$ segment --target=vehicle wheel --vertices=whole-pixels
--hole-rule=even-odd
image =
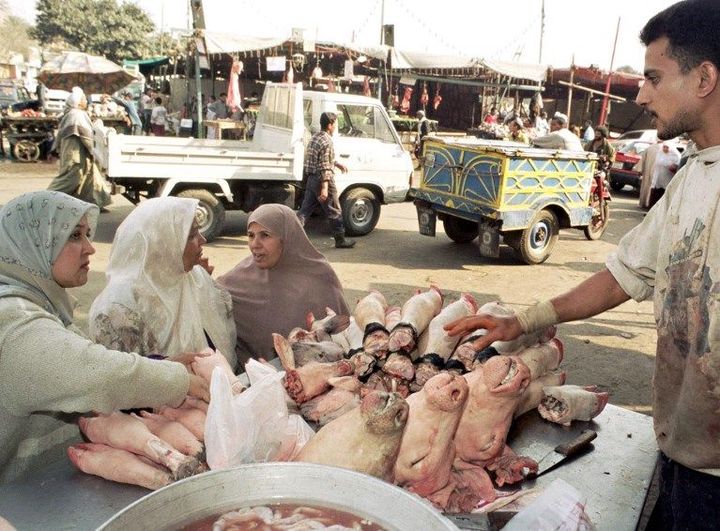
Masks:
[[[602,210],[600,210],[600,203],[599,196],[595,193],[592,197],[591,205],[593,209],[593,215],[590,224],[584,228],[584,234],[588,240],[596,240],[602,237],[607,227],[609,220],[609,202],[604,200]]]
[[[185,190],[177,194],[178,197],[197,199],[199,202],[196,212],[196,217],[200,231],[207,241],[211,241],[220,235],[224,223],[225,213],[225,209],[221,201],[213,194],[210,191],[202,189],[192,189],[190,190]]]
[[[529,227],[522,231],[518,248],[521,259],[528,264],[539,264],[544,262],[550,255],[559,237],[559,224],[556,215],[548,210],[541,210],[533,219]]]
[[[36,143],[29,140],[21,140],[13,145],[12,150],[14,158],[21,162],[33,162],[38,160],[40,155],[40,147]]]
[[[378,222],[380,214],[380,203],[375,194],[364,188],[356,188],[349,191],[344,197],[341,203],[344,223],[346,234],[350,236],[362,236],[368,234],[374,229]]]
[[[444,230],[447,236],[455,242],[460,244],[472,242],[478,235],[478,223],[453,216],[446,216],[443,221]]]
[[[610,178],[610,186],[612,190],[616,191],[620,191],[625,187],[624,183],[622,183],[612,178]]]

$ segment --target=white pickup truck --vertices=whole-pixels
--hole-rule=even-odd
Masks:
[[[319,117],[324,112],[333,112],[339,115],[334,139],[336,158],[350,170],[346,173],[336,173],[336,181],[342,205],[346,230],[349,235],[364,235],[372,231],[378,222],[381,204],[406,201],[413,170],[410,155],[404,150],[385,110],[377,99],[347,94],[303,91],[300,85],[267,83],[252,140],[244,141],[122,135],[98,124],[95,128],[95,156],[102,170],[115,190],[136,204],[143,198],[172,195],[199,199],[198,219],[203,234],[209,241],[221,233],[226,210],[242,210],[248,212],[265,203],[282,203],[294,208],[299,206],[303,184],[303,162],[305,147],[312,133],[319,130]]]

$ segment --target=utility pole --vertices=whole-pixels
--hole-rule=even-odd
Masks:
[[[202,0],[191,0],[191,6],[193,21],[194,55],[195,70],[197,123],[197,136],[200,140],[204,137],[202,129],[202,92],[201,79],[200,56],[200,47],[203,41],[205,28],[203,7]]]
[[[380,28],[380,43],[382,46],[385,42],[384,10],[385,0],[381,0]],[[378,80],[377,89],[378,98],[384,106],[382,95],[382,81],[383,73],[379,72]]]
[[[543,47],[543,42],[545,26],[545,0],[541,0],[541,24],[540,33],[539,54],[539,58],[538,63],[542,65]]]
[[[614,43],[611,57],[610,68],[608,74],[608,78],[606,83],[605,92],[602,103],[600,117],[599,121],[600,125],[606,125],[606,119],[608,99],[610,91],[611,80],[613,67],[614,59],[619,32],[621,18],[619,17],[618,19]]]

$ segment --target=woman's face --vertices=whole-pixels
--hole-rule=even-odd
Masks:
[[[206,241],[202,234],[201,234],[196,220],[193,220],[184,251],[183,256],[183,264],[185,272],[189,272],[194,266],[199,264],[202,257],[202,247]]]
[[[53,279],[62,287],[66,288],[82,286],[87,283],[89,270],[90,256],[96,252],[90,241],[91,232],[87,219],[84,215],[71,234],[54,263],[51,270]]]
[[[275,266],[281,258],[283,248],[282,241],[279,237],[274,235],[266,228],[256,222],[251,222],[248,227],[248,232],[249,248],[256,264],[261,269],[269,269]]]

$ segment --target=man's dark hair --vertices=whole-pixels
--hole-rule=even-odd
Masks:
[[[686,73],[706,60],[711,62],[720,69],[720,5],[717,0],[684,0],[669,7],[652,17],[646,24],[640,34],[640,40],[646,46],[660,38],[667,37],[669,44],[668,48],[671,57],[677,61],[682,72]]]
[[[225,97],[227,97],[227,94],[223,92],[224,93],[220,93],[219,96],[220,98]]]
[[[337,114],[330,112],[323,112],[320,117],[320,126],[322,131],[326,131],[329,125],[334,124],[337,119]]]
[[[155,101],[156,104],[161,105],[162,103],[162,98],[160,97],[156,97],[154,101]]]

